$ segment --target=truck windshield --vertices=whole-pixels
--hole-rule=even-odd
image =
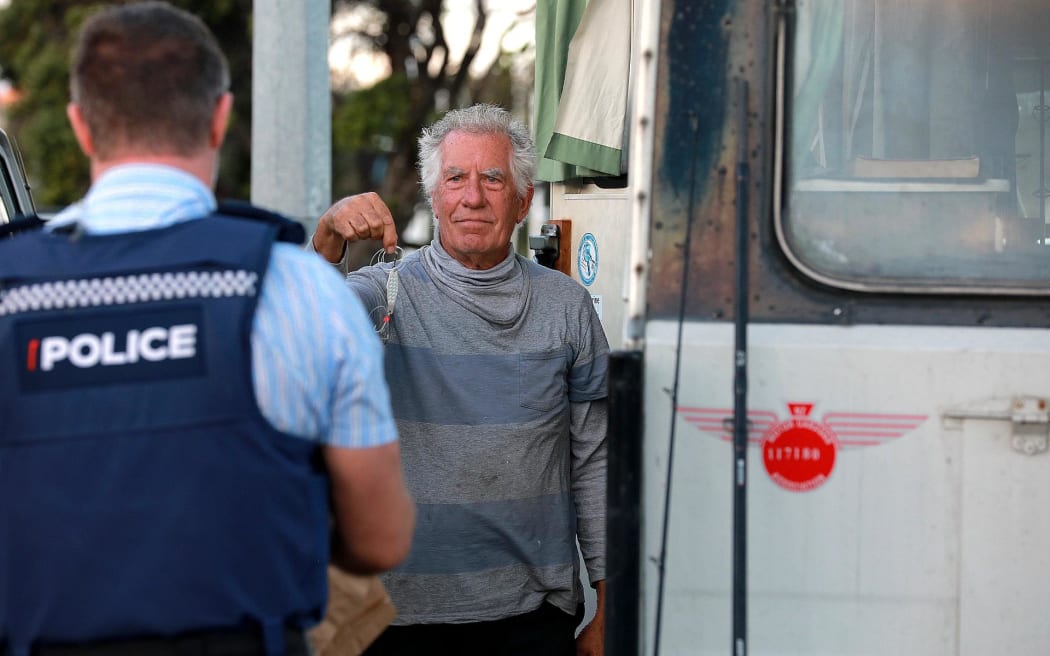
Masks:
[[[783,136],[784,192],[777,227],[788,257],[809,274],[835,286],[874,290],[1050,293],[1050,242],[1048,190],[1048,146],[1050,122],[1050,17],[1043,0],[908,0],[900,3],[874,0],[799,0],[790,30],[781,91],[786,111]]]

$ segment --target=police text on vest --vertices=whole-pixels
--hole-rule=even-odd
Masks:
[[[180,324],[167,327],[157,326],[127,331],[122,347],[118,347],[116,336],[113,332],[104,332],[100,334],[82,333],[72,337],[52,336],[30,340],[28,370],[36,369],[38,352],[40,371],[51,371],[57,363],[65,360],[79,368],[89,368],[99,366],[118,366],[144,361],[155,362],[195,357],[196,353],[197,337],[197,326],[193,324]]]

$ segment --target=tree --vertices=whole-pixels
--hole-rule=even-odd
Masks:
[[[35,202],[41,210],[63,206],[82,196],[89,184],[88,163],[79,150],[65,116],[65,108],[68,101],[69,59],[76,31],[87,16],[103,4],[97,0],[65,0],[61,2],[45,2],[38,0],[10,0],[9,4],[0,10],[0,72],[21,91],[21,99],[10,109],[8,131],[17,141],[23,155]],[[229,61],[235,102],[217,186],[217,196],[247,198],[250,182],[251,108],[251,51],[250,30],[251,0],[174,0],[173,4],[198,15],[214,32]]]
[[[333,38],[350,40],[350,52],[375,55],[387,68],[387,76],[368,88],[356,88],[355,81],[334,80],[333,121],[333,185],[336,196],[375,189],[391,209],[400,235],[412,218],[421,198],[415,166],[418,154],[417,139],[423,128],[449,107],[484,101],[513,106],[511,72],[508,61],[498,58],[489,71],[471,73],[471,66],[478,58],[489,23],[490,11],[482,0],[473,0],[473,16],[457,15],[456,20],[471,20],[462,57],[452,60],[450,39],[443,24],[448,8],[444,0],[334,0],[333,5]],[[356,263],[364,263],[378,245],[369,242],[356,247],[350,255]],[[496,26],[496,30],[508,30],[507,26]]]
[[[454,59],[443,23],[448,11],[445,0],[332,0],[333,39],[351,39],[354,51],[371,53],[382,59],[386,67],[381,80],[365,88],[333,78],[333,190],[338,195],[377,190],[392,209],[400,233],[404,231],[420,200],[415,167],[419,131],[448,107],[482,100],[510,107],[522,105],[513,95],[515,88],[510,61],[498,58],[488,71],[470,70],[479,59],[485,35],[500,40],[509,25],[490,25],[491,11],[482,0],[473,0],[473,14],[456,14],[455,21],[470,20],[463,56]],[[87,162],[78,149],[64,114],[68,98],[68,64],[74,34],[87,15],[105,3],[95,0],[12,0],[0,10],[0,73],[20,90],[23,98],[11,108],[8,128],[20,145],[38,208],[62,207],[83,195],[89,183]],[[172,0],[174,4],[198,15],[213,30],[229,61],[235,100],[216,191],[219,197],[249,198],[250,186],[251,117],[251,0]]]

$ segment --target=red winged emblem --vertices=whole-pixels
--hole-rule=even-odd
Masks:
[[[928,415],[893,413],[826,412],[819,422],[810,418],[814,403],[788,403],[789,417],[783,420],[773,411],[751,410],[747,412],[749,445],[762,448],[763,463],[772,480],[782,487],[794,491],[809,491],[822,485],[831,474],[838,450],[883,444],[898,438],[915,429],[927,419]],[[679,416],[703,432],[726,441],[732,440],[732,409],[688,407],[678,407]]]

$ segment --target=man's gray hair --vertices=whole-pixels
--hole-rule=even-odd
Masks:
[[[466,108],[451,110],[441,119],[428,128],[424,129],[418,141],[420,178],[428,203],[431,203],[440,176],[441,164],[441,144],[448,134],[456,131],[474,134],[502,134],[507,136],[511,142],[510,173],[519,198],[524,198],[534,180],[536,164],[535,147],[528,129],[522,122],[514,118],[506,109],[490,104],[477,104]]]

